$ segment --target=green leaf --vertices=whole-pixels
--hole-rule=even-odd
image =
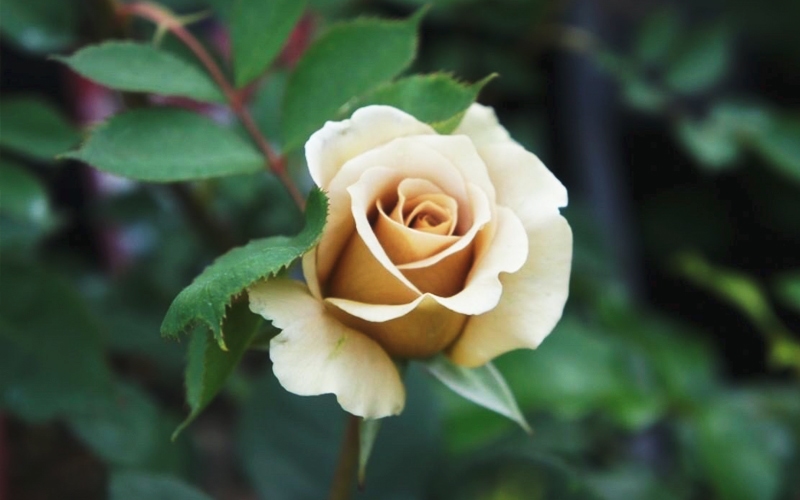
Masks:
[[[675,90],[682,93],[692,93],[704,91],[715,84],[723,77],[729,66],[731,58],[731,39],[730,32],[725,25],[714,26],[690,35],[678,50],[675,57],[671,62],[666,73],[666,83]]]
[[[689,118],[681,118],[676,125],[677,135],[683,145],[696,159],[702,165],[712,170],[718,171],[732,165],[738,158],[740,154],[740,149],[734,132],[724,123],[711,119],[699,122]]]
[[[80,135],[74,127],[64,118],[62,114],[43,99],[31,96],[16,96],[0,100],[0,123],[2,123],[2,132],[0,136],[0,146],[7,148],[35,159],[49,161],[54,160],[55,156],[76,145],[80,140]]]
[[[222,389],[244,354],[255,338],[263,318],[249,311],[247,300],[239,300],[228,308],[222,328],[225,333],[226,351],[222,349],[214,340],[213,335],[205,328],[195,329],[188,351],[188,359],[185,377],[187,400],[191,412],[175,431],[173,439],[194,420]]]
[[[450,133],[458,126],[466,111],[476,99],[481,89],[497,75],[491,75],[472,85],[461,84],[449,75],[440,73],[428,75],[413,75],[384,85],[356,101],[351,109],[374,104],[382,104],[392,106],[407,112],[421,121],[430,124],[440,133]]]
[[[173,476],[134,471],[122,471],[112,473],[109,486],[109,500],[213,500],[209,496]]]
[[[344,432],[346,415],[332,395],[301,397],[290,393],[282,388],[269,368],[259,377],[243,407],[237,435],[238,450],[246,473],[259,497],[274,500],[286,500],[327,498]],[[370,467],[364,490],[356,495],[354,487],[353,497],[362,500],[411,499],[425,498],[431,482],[437,478],[443,459],[440,449],[442,426],[436,403],[429,386],[429,379],[412,366],[406,375],[407,399],[402,415],[381,420],[380,438],[370,457]]]
[[[776,290],[779,297],[787,306],[792,307],[795,311],[800,312],[800,271],[797,271],[781,275],[776,285]]]
[[[72,416],[69,420],[70,427],[82,441],[108,464],[132,466],[143,465],[151,458],[158,446],[158,440],[167,437],[158,435],[158,425],[159,413],[157,407],[143,391],[133,386],[125,384],[118,384],[113,395],[83,414]]]
[[[795,181],[800,183],[800,118],[795,116],[775,117],[771,125],[760,130],[753,138],[753,144],[756,150],[777,170]]]
[[[381,426],[381,419],[362,420],[359,425],[359,446],[358,469],[358,484],[362,489],[364,485],[366,476],[366,467],[372,452],[374,444]]]
[[[263,168],[264,160],[256,149],[234,132],[218,125],[209,119],[186,110],[165,108],[134,109],[115,116],[95,129],[87,141],[76,151],[67,153],[62,156],[83,161],[103,171],[143,181],[158,182],[170,182],[200,179],[256,172]]]
[[[500,372],[490,363],[478,368],[469,369],[461,367],[452,363],[442,354],[421,362],[422,366],[432,375],[456,393],[471,401],[506,417],[516,422],[528,433],[532,432],[514,397]]]
[[[287,150],[297,148],[316,130],[320,128],[326,120],[334,118],[343,106],[351,100],[395,76],[408,66],[415,56],[417,45],[417,29],[424,10],[404,21],[392,21],[363,19],[334,26],[311,45],[307,50],[290,77],[283,103],[283,131]]]
[[[186,97],[200,101],[224,102],[224,97],[216,85],[207,74],[197,67],[170,53],[150,45],[126,41],[110,41],[97,45],[89,46],[67,57],[55,57],[83,76],[113,89],[132,92],[144,92],[170,96]]]
[[[99,329],[85,304],[70,285],[57,275],[41,266],[10,261],[6,256],[1,262],[2,276],[0,283],[0,406],[29,421],[42,421],[61,415],[75,415],[88,411],[100,400],[104,400],[111,391],[111,374],[105,362]]]
[[[80,10],[73,0],[3,0],[0,4],[0,29],[2,33],[16,44],[26,50],[38,53],[45,53],[64,49],[76,42],[78,37],[79,19],[78,15]]]
[[[22,167],[5,160],[0,160],[0,184],[3,188],[2,197],[0,197],[0,215],[31,223],[44,223],[50,215],[50,207],[47,193],[44,187],[35,176]]]
[[[679,40],[680,32],[680,19],[676,10],[667,8],[647,18],[643,24],[636,38],[635,47],[635,55],[640,62],[647,64],[656,64],[664,62],[674,45]]]
[[[244,86],[261,74],[279,53],[305,9],[306,0],[236,0],[232,8],[233,12],[230,28],[232,41],[235,82],[238,87]]]
[[[778,498],[780,486],[783,460],[776,448],[788,440],[785,430],[776,422],[756,413],[752,407],[733,400],[715,400],[694,418],[692,423],[695,436],[694,452],[705,475],[719,498],[726,500],[770,500]]]
[[[213,332],[214,338],[221,346],[225,345],[222,323],[225,316],[225,310],[234,297],[244,292],[247,287],[262,279],[270,278],[285,268],[316,244],[324,226],[327,213],[327,199],[322,191],[315,189],[310,193],[306,209],[306,226],[296,237],[273,237],[251,241],[247,245],[233,249],[219,258],[209,266],[186,288],[177,296],[168,310],[161,327],[162,335],[175,337],[188,328],[199,323],[204,324]]]

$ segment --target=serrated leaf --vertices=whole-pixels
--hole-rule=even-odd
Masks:
[[[230,27],[233,51],[233,58],[236,86],[242,87],[260,75],[277,56],[305,9],[306,2],[302,0],[236,0],[233,5],[232,19]]]
[[[532,432],[514,397],[500,372],[490,363],[478,368],[469,369],[453,364],[445,355],[439,355],[421,362],[422,366],[432,375],[453,391],[465,398],[516,422],[528,433]]]
[[[186,110],[167,108],[134,109],[115,116],[95,129],[87,141],[76,151],[67,153],[62,156],[83,161],[103,171],[143,181],[158,182],[169,182],[191,180],[257,172],[262,169],[264,160],[256,149],[230,129],[223,128],[209,119]]]
[[[126,41],[110,41],[100,44],[86,47],[70,56],[55,58],[83,76],[113,89],[132,92],[144,92],[170,96],[186,97],[200,101],[223,102],[224,98],[219,89],[209,76],[198,67],[170,53],[150,45]]]
[[[7,148],[35,159],[50,161],[54,160],[55,156],[76,145],[80,140],[80,135],[61,113],[43,99],[31,96],[16,96],[0,100],[0,123],[2,123],[2,133],[0,133],[0,146]]]
[[[169,475],[137,471],[118,471],[111,474],[109,486],[109,500],[213,500],[209,496],[177,478]]]
[[[731,60],[731,44],[730,33],[727,27],[721,25],[705,29],[688,37],[676,53],[675,57],[670,63],[665,76],[666,82],[672,89],[684,93],[692,93],[706,90],[720,80],[727,70]]]
[[[259,280],[271,277],[285,268],[316,244],[324,226],[327,213],[327,199],[322,191],[315,189],[310,193],[306,209],[306,221],[304,229],[295,237],[272,237],[252,241],[246,245],[232,250],[220,257],[209,266],[186,288],[176,297],[168,310],[161,327],[161,335],[174,337],[195,324],[202,324],[209,328],[220,345],[225,345],[222,323],[225,316],[225,310],[234,297]]]
[[[37,53],[45,53],[66,48],[78,39],[79,17],[80,10],[73,0],[3,0],[0,4],[0,29],[2,33],[16,44],[26,50]]]
[[[356,101],[351,109],[374,104],[382,104],[392,106],[407,112],[421,121],[430,124],[439,132],[444,134],[452,132],[458,125],[469,106],[474,103],[481,89],[497,75],[491,75],[472,85],[461,84],[449,75],[440,73],[428,75],[416,75],[404,78],[382,86]]]
[[[760,155],[772,165],[777,170],[795,181],[800,182],[800,117],[792,116],[781,116],[774,119],[770,125],[759,130],[753,137],[753,145]]]
[[[258,327],[262,322],[262,318],[249,311],[247,300],[239,300],[228,308],[223,326],[226,350],[222,350],[221,346],[215,341],[213,335],[205,328],[195,329],[188,351],[188,358],[185,376],[185,383],[190,413],[173,434],[173,439],[194,420],[222,389],[244,354],[255,338],[258,332]]]
[[[408,66],[415,56],[417,44],[417,29],[424,10],[404,21],[390,21],[370,19],[362,19],[332,27],[309,47],[290,77],[283,103],[283,133],[287,151],[296,148],[306,141],[311,134],[323,125],[326,120],[334,118],[339,110],[351,100],[395,76]]]

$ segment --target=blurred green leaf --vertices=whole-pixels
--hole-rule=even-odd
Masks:
[[[450,133],[457,127],[470,105],[475,101],[482,88],[497,75],[491,75],[472,85],[464,85],[446,74],[438,73],[429,75],[413,75],[381,86],[356,101],[350,108],[354,109],[368,105],[379,104],[393,106],[406,112],[423,122],[430,124],[440,133]]]
[[[221,102],[225,100],[222,94],[210,77],[199,68],[168,52],[162,50],[151,45],[126,41],[109,41],[101,44],[88,46],[69,56],[55,58],[83,76],[113,89],[132,92],[144,92],[162,95],[186,97],[200,101]]]
[[[37,421],[46,420],[59,415],[73,415],[88,411],[111,394],[111,374],[105,362],[100,333],[86,306],[70,285],[56,274],[40,265],[18,263],[4,258],[2,262],[2,278],[0,286],[0,400],[2,407],[26,420]]]
[[[28,96],[4,97],[0,104],[0,123],[2,123],[2,134],[0,134],[0,146],[4,147],[38,160],[50,161],[54,160],[55,156],[76,145],[80,140],[80,136],[76,129],[66,120],[60,112],[40,97]]]
[[[0,160],[0,183],[3,187],[2,199],[0,197],[0,214],[18,219],[36,223],[44,221],[49,213],[49,202],[46,190],[35,176],[22,167],[6,160]]]
[[[717,83],[724,75],[728,69],[731,57],[731,32],[724,24],[703,29],[687,37],[676,50],[675,55],[668,67],[665,79],[667,84],[673,89],[682,93],[694,93],[706,90]]]
[[[693,423],[696,434],[695,453],[709,481],[721,500],[769,500],[777,498],[781,484],[782,458],[775,447],[780,447],[786,438],[785,431],[778,423],[755,415],[753,407],[725,399],[715,401],[696,417]]]
[[[713,266],[697,254],[688,253],[679,255],[674,263],[678,272],[698,285],[715,294],[735,307],[755,326],[770,343],[771,351],[771,360],[775,365],[792,367],[800,373],[800,344],[793,340],[792,335],[775,313],[762,286],[750,277],[737,271]]]
[[[505,500],[597,500],[602,499],[578,474],[555,457],[517,444],[494,450],[484,450],[467,461],[440,473],[443,477],[438,481],[436,493],[433,497],[437,499],[480,500],[500,499]]]
[[[284,390],[269,369],[256,382],[244,407],[237,434],[237,443],[246,473],[260,498],[272,500],[291,500],[303,498],[326,498],[332,480],[345,427],[345,415],[333,396],[299,397]],[[364,490],[358,493],[358,498],[366,500],[411,500],[424,498],[428,485],[438,472],[437,467],[441,458],[439,454],[440,422],[424,376],[412,366],[406,374],[407,399],[405,408],[401,416],[382,419],[380,434],[376,440],[370,459]]]
[[[393,77],[408,66],[414,58],[417,46],[417,29],[424,10],[403,21],[393,21],[362,19],[334,26],[313,43],[307,50],[289,79],[283,105],[283,136],[287,150],[295,149],[307,140],[312,133],[323,125],[326,120],[334,118],[340,109],[351,100]]]
[[[753,144],[755,148],[776,170],[794,180],[800,183],[800,117],[792,116],[775,117],[771,125],[760,130],[758,134],[753,137]]]
[[[162,335],[174,337],[195,324],[203,324],[208,327],[221,347],[225,347],[225,333],[222,328],[226,308],[234,297],[259,280],[271,277],[288,266],[317,242],[325,223],[327,214],[327,198],[321,190],[313,190],[309,196],[306,211],[306,226],[296,237],[274,237],[254,240],[242,247],[235,248],[222,256],[209,266],[186,288],[177,296],[168,310],[161,327]]]
[[[780,276],[776,284],[776,290],[783,303],[799,312],[800,312],[800,271],[795,271],[793,272],[784,274]]]
[[[64,49],[75,43],[78,37],[79,19],[79,10],[73,0],[3,0],[0,4],[0,29],[3,34],[23,49],[37,53],[45,53]]]
[[[663,64],[666,60],[675,44],[680,38],[681,25],[678,13],[675,9],[667,8],[648,17],[642,25],[636,37],[634,56],[641,62],[647,64]]]
[[[87,412],[69,417],[69,423],[72,430],[98,456],[109,464],[125,466],[143,466],[153,459],[157,451],[161,451],[160,442],[168,440],[168,434],[164,434],[159,426],[160,413],[157,407],[145,392],[129,384],[117,384],[114,394]]]
[[[169,475],[146,473],[148,472],[128,471],[124,470],[112,473],[109,486],[109,500],[213,500],[209,496],[181,480]]]
[[[678,137],[683,146],[697,159],[700,164],[710,169],[718,171],[730,166],[737,160],[740,154],[740,149],[736,139],[735,132],[725,123],[712,119],[700,122],[688,117],[683,117],[677,122],[676,127]]]
[[[456,393],[469,400],[490,410],[500,414],[516,422],[528,433],[533,433],[501,373],[490,363],[478,368],[469,369],[453,364],[445,355],[439,355],[420,362],[425,370]]]
[[[668,95],[660,88],[645,81],[640,74],[636,77],[624,82],[622,86],[623,96],[628,105],[643,112],[653,113],[662,111],[668,102]]]
[[[189,346],[185,382],[188,403],[190,407],[190,413],[184,421],[175,431],[173,439],[197,417],[221,390],[257,334],[262,318],[249,310],[246,300],[240,300],[227,308],[222,328],[225,333],[226,350],[222,350],[208,330],[204,328],[198,328],[194,332]]]
[[[278,72],[276,71],[261,83],[251,101],[250,105],[251,113],[259,128],[263,135],[268,138],[273,139],[280,137],[280,125],[281,103],[285,92],[288,76],[286,72]]]
[[[135,109],[118,115],[94,129],[89,139],[77,150],[61,156],[83,161],[103,171],[143,181],[158,182],[169,182],[199,179],[256,172],[264,168],[264,160],[256,149],[233,132],[218,125],[207,118],[185,110],[165,108]]]
[[[232,18],[230,28],[233,50],[233,58],[236,86],[242,87],[260,75],[277,56],[305,9],[306,0],[235,0],[232,7]]]

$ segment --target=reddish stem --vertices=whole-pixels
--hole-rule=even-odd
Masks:
[[[118,14],[122,16],[135,15],[149,20],[165,28],[183,42],[194,54],[203,65],[223,93],[231,108],[266,159],[268,168],[282,183],[300,209],[304,208],[305,200],[302,194],[292,180],[287,171],[285,158],[275,152],[258,128],[246,107],[240,93],[231,85],[218,65],[205,48],[182,24],[173,14],[158,5],[146,2],[140,2],[131,4],[121,5],[118,9]]]

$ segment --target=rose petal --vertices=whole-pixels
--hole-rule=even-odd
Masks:
[[[276,279],[257,284],[248,290],[251,310],[273,321],[273,325],[284,330],[270,342],[270,352],[274,373],[283,387],[293,393],[306,396],[333,393],[343,409],[355,415],[367,418],[380,418],[401,413],[405,402],[405,391],[398,370],[386,352],[374,341],[363,334],[344,325],[327,313],[322,303],[313,298],[303,284],[292,280]]]
[[[339,170],[346,162],[364,152],[389,142],[399,137],[426,134],[436,134],[433,129],[410,115],[390,106],[376,106],[364,107],[356,110],[350,119],[337,122],[328,122],[310,137],[305,147],[306,157],[311,177],[318,186],[325,189]]]
[[[440,305],[428,294],[413,302],[413,306],[404,314],[392,320],[381,322],[371,322],[349,314],[338,305],[351,305],[344,301],[328,299],[325,301],[335,306],[331,308],[331,312],[344,323],[359,331],[364,332],[383,346],[391,355],[403,358],[425,358],[443,350],[454,340],[462,329],[467,317],[447,309]]]
[[[444,192],[456,199],[461,207],[458,216],[460,222],[468,226],[473,223],[468,208],[469,196],[462,176],[457,168],[445,157],[434,149],[424,144],[401,138],[353,158],[344,165],[330,182],[327,192],[329,199],[329,212],[326,226],[318,246],[316,263],[320,282],[324,285],[344,247],[351,238],[356,226],[353,219],[351,198],[348,189],[358,181],[366,171],[379,167],[390,168],[397,171],[393,181],[395,186],[403,179],[411,177],[427,179],[434,183]],[[367,206],[371,208],[374,197]]]
[[[570,227],[564,218],[558,215],[539,222],[536,227],[528,231],[529,252],[527,261],[518,272],[501,276],[503,295],[497,306],[489,312],[470,318],[462,334],[454,343],[448,354],[452,361],[467,368],[483,365],[499,355],[518,348],[536,348],[551,331],[560,318],[567,298],[572,250],[572,235]]]
[[[390,259],[394,264],[402,264],[417,261],[437,253],[455,242],[459,237],[449,235],[417,230],[409,227],[405,224],[402,213],[408,198],[419,199],[426,193],[438,193],[438,197],[444,197],[443,204],[447,204],[448,217],[451,217],[450,222],[456,222],[451,214],[457,214],[457,202],[449,196],[444,195],[438,187],[429,181],[421,179],[405,179],[400,182],[397,191],[398,199],[395,209],[387,215],[379,199],[378,206],[378,215],[374,225],[374,233]]]
[[[475,145],[469,137],[457,135],[427,135],[404,140],[413,140],[414,142],[427,145],[448,159],[462,174],[467,182],[477,185],[487,196],[493,204],[495,200],[495,188],[489,175],[486,166]]]
[[[469,247],[480,229],[491,220],[490,208],[485,194],[472,184],[467,185],[471,203],[470,218],[474,218],[474,222],[465,235],[437,254],[421,261],[396,266],[389,257],[372,228],[368,216],[370,207],[387,186],[395,185],[402,179],[404,172],[382,167],[366,170],[358,182],[348,188],[352,202],[352,216],[355,222],[357,232],[363,242],[384,269],[417,294],[427,292],[438,294],[452,295],[453,291],[452,282],[462,284],[466,278],[464,265],[472,254],[465,255],[462,251]],[[383,280],[384,273],[369,265],[369,271],[359,269],[367,260],[362,251],[357,259],[349,255],[351,251],[349,247],[344,251],[335,271],[337,288],[347,287],[349,293],[333,293],[329,295],[366,302],[385,304],[398,304],[398,302],[387,302],[370,295],[379,288],[370,282],[372,278],[368,273],[376,272],[381,279],[381,284],[387,287],[392,296],[399,296],[395,286]],[[418,284],[407,276],[406,271],[414,269],[433,271],[437,264],[443,264],[447,268],[441,273],[432,272],[425,283]],[[446,272],[456,272],[460,269],[464,269],[460,275],[450,275],[450,283],[446,283]],[[348,271],[342,271],[342,261],[348,261]],[[437,289],[424,289],[425,284],[436,284]],[[364,279],[356,279],[350,273],[357,273]],[[413,272],[416,277],[425,278],[421,273]],[[335,281],[332,275],[331,282]]]
[[[567,205],[567,190],[561,183],[543,164],[537,157],[520,146],[512,143],[494,144],[479,148],[479,153],[486,163],[497,193],[497,203],[510,208],[519,216],[526,228],[532,228],[540,219],[548,219],[559,212],[558,208]]]
[[[500,143],[515,143],[506,130],[499,123],[493,108],[474,103],[467,111],[462,121],[453,133],[453,135],[467,135],[477,147],[491,144]]]
[[[505,294],[509,293],[504,286],[505,281],[500,277],[500,273],[514,273],[520,271],[527,259],[536,257],[529,254],[529,236],[516,214],[504,207],[497,207],[496,220],[496,228],[493,235],[483,238],[484,234],[479,234],[476,244],[476,259],[462,291],[450,297],[435,297],[435,300],[450,310],[471,315],[482,314],[494,308]]]

